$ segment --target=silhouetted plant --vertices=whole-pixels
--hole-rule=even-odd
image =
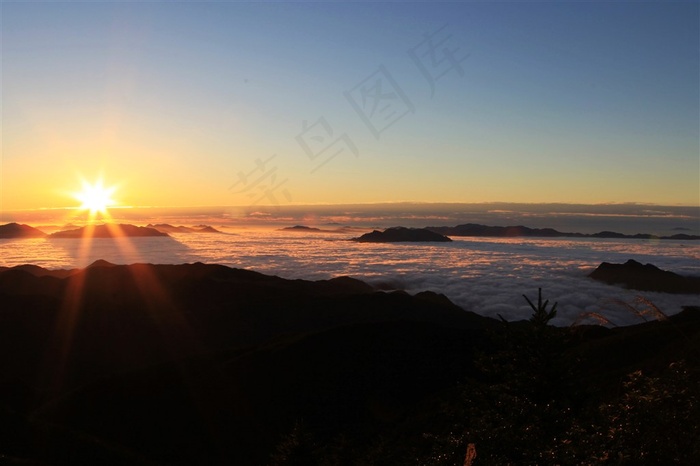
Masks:
[[[555,302],[551,310],[547,311],[549,300],[546,300],[543,304],[542,297],[541,288],[538,288],[538,304],[536,307],[527,296],[523,294],[523,296],[534,311],[530,321],[537,326],[546,326],[552,318],[553,319],[556,315],[556,308],[558,303]]]
[[[632,302],[628,302],[621,299],[615,298],[607,300],[608,303],[623,309],[634,315],[646,323],[650,320],[645,316],[651,316],[653,320],[662,321],[668,320],[668,315],[666,314],[648,298],[641,296],[636,296]]]

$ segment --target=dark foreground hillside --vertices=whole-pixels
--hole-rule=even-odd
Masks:
[[[464,311],[437,294],[382,293],[350,277],[316,282],[282,279],[216,265],[145,265],[115,266],[101,261],[84,270],[54,272],[34,267],[0,269],[0,459],[9,464],[187,465],[192,464],[328,464],[463,464],[468,450],[473,464],[691,464],[700,457],[700,310],[693,308],[667,320],[618,329],[587,327],[560,329],[525,322],[505,324]]]

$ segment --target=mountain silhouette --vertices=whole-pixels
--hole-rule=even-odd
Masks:
[[[676,234],[668,236],[661,236],[641,233],[632,235],[625,234],[609,231],[603,231],[591,234],[565,232],[561,232],[551,228],[530,228],[522,225],[514,226],[490,226],[478,224],[468,223],[452,227],[448,226],[432,227],[427,227],[427,229],[444,235],[453,236],[496,237],[534,237],[555,238],[559,237],[578,238],[628,239],[660,239],[683,240],[699,240],[700,236],[683,234]]]
[[[628,288],[644,291],[650,291],[670,293],[681,293],[700,294],[700,277],[685,277],[669,271],[664,271],[651,264],[644,265],[631,259],[623,264],[601,263],[589,276],[594,279],[609,284],[623,285]]]
[[[210,226],[206,225],[200,225],[193,227],[179,226],[175,226],[168,224],[148,224],[146,228],[151,228],[159,231],[165,233],[222,233],[222,232]]]
[[[0,454],[12,464],[78,464],[140,465],[245,464],[317,464],[308,458],[344,458],[347,464],[362,464],[367,457],[390,464],[429,463],[436,453],[456,455],[451,463],[462,464],[466,442],[458,443],[456,454],[449,446],[472,419],[502,419],[519,436],[531,421],[544,429],[542,443],[574,416],[576,428],[592,425],[593,432],[604,431],[588,413],[621,400],[628,406],[631,400],[618,395],[627,374],[644,369],[658,371],[688,356],[700,334],[700,309],[694,307],[664,321],[623,328],[532,328],[528,322],[505,323],[467,312],[437,293],[379,292],[364,282],[347,277],[318,281],[288,280],[251,271],[207,264],[157,265],[147,264],[117,265],[97,260],[91,266],[56,275],[31,265],[0,269]],[[693,448],[692,424],[679,422],[670,411],[674,424],[661,426],[672,435],[674,455]],[[497,429],[496,453],[503,449],[501,423],[484,422],[469,427]],[[488,434],[477,439],[478,455],[489,458]],[[559,406],[564,410],[550,422],[539,413]],[[697,392],[697,385],[681,380],[680,389]],[[574,449],[586,443],[574,437]],[[582,440],[595,437],[584,430]],[[663,390],[676,390],[669,381]],[[542,444],[532,446],[540,454]]]
[[[426,229],[399,227],[393,227],[385,230],[383,232],[376,230],[370,233],[367,233],[357,238],[353,238],[353,241],[362,242],[372,242],[376,243],[391,242],[451,242],[452,240],[446,236]]]
[[[151,237],[168,236],[168,234],[157,230],[153,228],[135,226],[128,224],[104,224],[102,225],[90,225],[76,229],[57,232],[48,236],[51,238],[81,238],[85,237],[100,238],[131,237]]]
[[[294,225],[296,226],[285,227],[280,229],[280,231],[286,231],[307,232],[318,232],[322,231],[322,230],[318,228],[301,225]]]
[[[25,224],[9,223],[4,225],[0,225],[0,238],[31,238],[46,237],[47,234],[37,229]]]

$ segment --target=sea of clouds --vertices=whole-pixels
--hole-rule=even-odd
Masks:
[[[75,239],[46,239],[0,240],[1,265],[8,266],[30,263],[49,268],[83,267],[98,259],[123,264],[140,262],[161,263],[205,262],[222,264],[281,276],[285,278],[322,279],[345,275],[363,280],[384,290],[403,290],[411,294],[427,290],[443,294],[464,309],[488,316],[516,320],[529,318],[532,311],[522,295],[536,302],[538,288],[543,288],[543,298],[558,303],[558,314],[552,323],[556,325],[569,325],[578,321],[593,322],[592,314],[601,314],[613,325],[627,325],[642,322],[643,318],[631,310],[630,306],[643,313],[652,303],[666,314],[675,314],[688,305],[700,305],[699,296],[643,292],[602,284],[587,277],[602,261],[621,263],[631,259],[686,275],[700,275],[700,244],[691,241],[605,240],[601,239],[457,238],[451,243],[405,243],[383,244],[357,243],[348,240],[353,234],[265,231],[243,231],[228,235],[206,234],[181,234],[168,238],[95,239],[88,243]]]

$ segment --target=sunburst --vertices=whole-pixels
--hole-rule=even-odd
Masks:
[[[74,193],[72,196],[82,204],[77,208],[82,211],[88,211],[91,218],[98,216],[107,216],[109,207],[116,205],[116,202],[111,198],[117,187],[104,187],[102,179],[99,179],[92,184],[82,179],[82,191]]]

